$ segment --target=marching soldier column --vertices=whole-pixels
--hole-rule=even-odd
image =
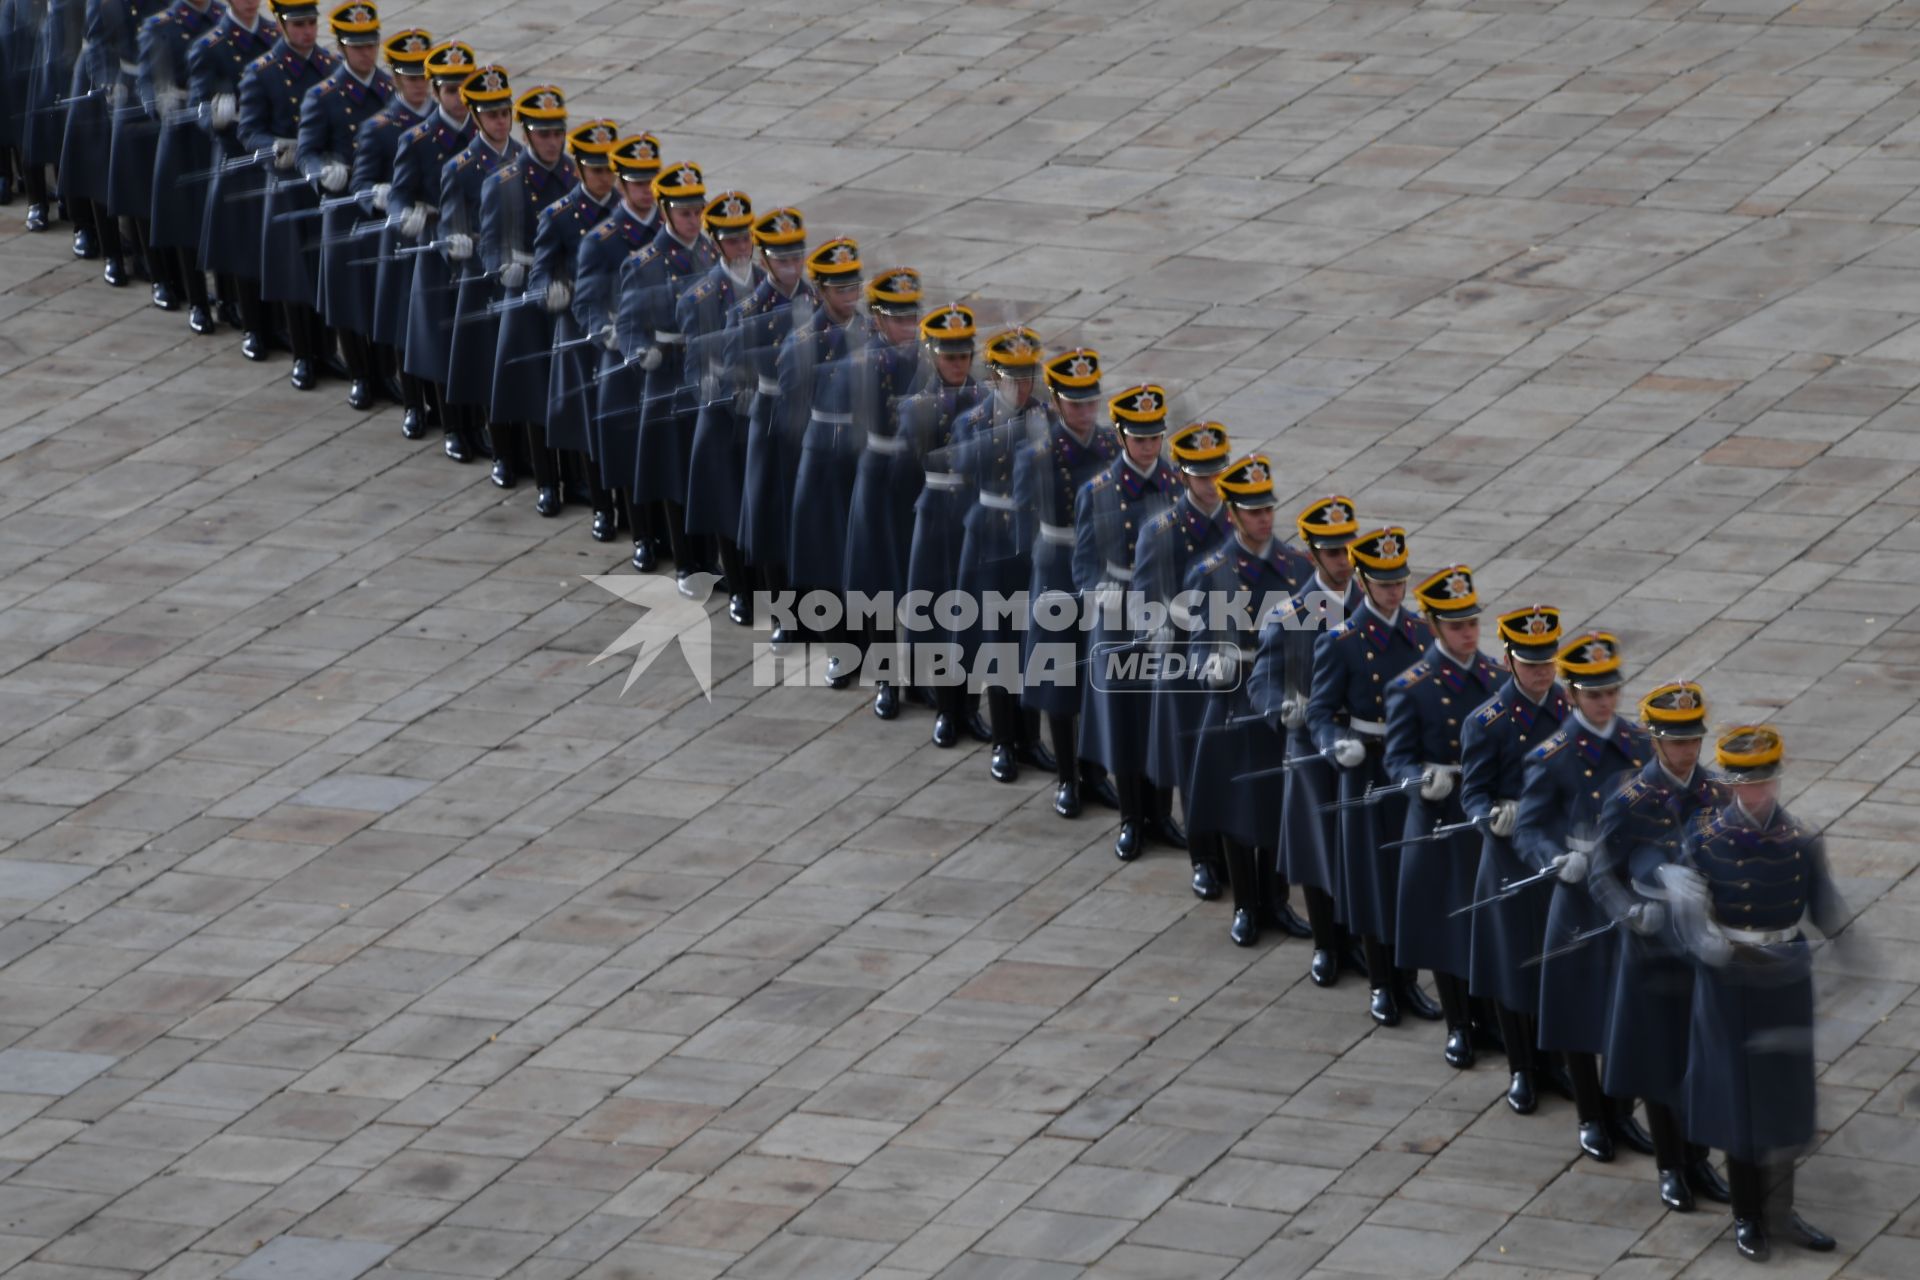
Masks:
[[[981,326],[974,306],[940,301],[911,267],[867,272],[851,238],[810,243],[802,212],[710,187],[698,164],[662,164],[659,139],[600,118],[570,128],[564,91],[545,84],[521,91],[466,44],[407,28],[384,38],[373,0],[347,0],[326,15],[339,58],[319,47],[316,0],[197,0],[0,0],[0,186],[20,182],[32,231],[69,217],[77,256],[101,259],[110,286],[144,273],[156,308],[185,310],[196,335],[236,326],[248,360],[290,347],[292,385],[306,391],[340,359],[354,410],[395,399],[407,439],[439,427],[454,461],[488,452],[501,489],[530,473],[541,517],[585,505],[595,542],[630,531],[634,569],[652,572],[664,551],[688,595],[697,570],[719,569],[733,622],[753,625],[754,591],[817,590],[848,606],[892,596],[896,609],[821,627],[835,688],[865,676],[880,720],[928,703],[936,748],[983,741],[991,777],[1012,783],[1023,763],[1052,773],[1052,808],[1071,819],[1089,795],[1119,809],[1114,855],[1135,863],[1156,843],[1187,850],[1192,893],[1233,899],[1229,939],[1250,948],[1271,930],[1313,941],[1307,974],[1320,987],[1364,971],[1372,1020],[1445,1019],[1444,1060],[1464,1072],[1495,1044],[1506,1058],[1504,1104],[1532,1115],[1543,1086],[1572,1100],[1580,1155],[1610,1162],[1622,1145],[1654,1156],[1652,1188],[1672,1211],[1730,1202],[1738,1252],[1762,1260],[1777,1242],[1835,1247],[1793,1209],[1793,1160],[1815,1133],[1809,923],[1832,939],[1847,923],[1818,838],[1778,804],[1785,749],[1776,729],[1746,724],[1721,733],[1709,764],[1706,691],[1691,680],[1659,684],[1623,716],[1621,646],[1603,629],[1563,638],[1560,610],[1535,603],[1498,616],[1499,662],[1480,651],[1483,598],[1466,564],[1414,578],[1403,527],[1361,524],[1349,497],[1316,497],[1295,515],[1298,549],[1276,532],[1276,462],[1233,451],[1224,423],[1170,419],[1165,387],[1141,381],[1108,398],[1099,353],[1078,343],[1051,352],[1028,325]]]

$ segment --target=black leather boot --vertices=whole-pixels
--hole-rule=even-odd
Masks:
[[[1523,1069],[1510,1072],[1510,1083],[1505,1095],[1507,1105],[1518,1115],[1532,1115],[1537,1107],[1537,1099],[1532,1071]]]
[[[892,683],[885,681],[878,681],[873,704],[873,713],[878,719],[891,720],[897,718],[899,711],[899,694],[897,689]]]
[[[1230,939],[1236,946],[1249,947],[1257,944],[1260,938],[1260,918],[1256,856],[1253,849],[1229,838],[1222,838],[1235,911],[1230,929]]]

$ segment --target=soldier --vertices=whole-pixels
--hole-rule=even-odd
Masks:
[[[592,346],[586,345],[571,309],[580,246],[589,232],[610,214],[616,202],[613,154],[619,140],[617,123],[602,118],[574,128],[567,142],[580,183],[572,192],[542,210],[535,229],[528,292],[537,297],[550,337],[546,355],[527,353],[499,360],[495,373],[495,404],[502,403],[502,383],[525,383],[528,389],[542,391],[546,446],[556,454],[566,490],[586,497],[594,514],[592,537],[600,543],[614,537],[610,497],[599,488],[590,455]],[[502,326],[502,344],[514,336],[516,320],[510,317]]]
[[[218,0],[177,0],[142,23],[138,36],[140,73],[137,89],[139,100],[156,127],[149,210],[149,262],[157,290],[164,280],[176,299],[183,294],[189,306],[188,324],[195,333],[211,335],[215,327],[206,280],[198,256],[199,232],[204,213],[207,176],[214,153],[189,104],[188,49],[223,18],[227,8]]]
[[[1493,697],[1474,710],[1463,728],[1461,794],[1463,813],[1482,825],[1483,834],[1474,889],[1474,902],[1499,898],[1472,914],[1469,987],[1471,995],[1492,1003],[1511,1074],[1505,1101],[1516,1114],[1530,1115],[1537,1107],[1536,1012],[1540,1004],[1539,965],[1528,963],[1543,950],[1549,893],[1542,885],[1507,893],[1504,887],[1532,873],[1513,845],[1527,756],[1556,732],[1571,710],[1555,675],[1561,636],[1559,611],[1552,606],[1536,605],[1502,615],[1497,623],[1509,675]]]
[[[488,415],[494,464],[491,479],[497,487],[512,488],[519,470],[531,470],[537,487],[536,510],[543,517],[557,516],[562,506],[557,455],[547,447],[544,434],[546,378],[544,362],[533,369],[508,367],[522,356],[544,357],[551,351],[552,325],[538,299],[523,294],[534,260],[534,236],[542,210],[571,193],[577,181],[574,164],[567,158],[567,116],[564,96],[556,86],[539,86],[521,95],[514,110],[526,143],[514,163],[503,166],[482,183],[480,199],[479,259],[506,309],[498,315],[491,371],[476,370],[476,375],[489,378]],[[461,351],[470,339],[463,333]]]
[[[802,433],[788,544],[788,579],[796,589],[841,592],[844,581],[848,518],[854,478],[872,413],[856,414],[852,394],[854,366],[867,362],[874,344],[915,331],[921,304],[921,281],[911,269],[892,269],[877,274],[865,287],[869,316],[851,313],[837,330],[838,342],[816,349],[810,412]],[[837,643],[829,657],[828,680],[836,690],[850,681],[859,664],[846,658]],[[820,289],[823,311],[831,316],[855,291],[827,282]],[[885,317],[894,329],[885,340],[876,332]],[[852,638],[845,624],[830,639],[837,641]],[[872,407],[863,399],[862,410]]]
[[[1387,684],[1386,772],[1391,782],[1416,786],[1408,800],[1402,838],[1411,841],[1401,854],[1394,942],[1396,962],[1404,970],[1432,969],[1448,1031],[1444,1057],[1457,1070],[1474,1065],[1473,1021],[1466,976],[1470,968],[1471,920],[1452,912],[1471,903],[1478,858],[1476,832],[1463,830],[1437,840],[1424,839],[1436,826],[1466,821],[1458,791],[1463,720],[1495,693],[1499,671],[1479,650],[1481,608],[1468,565],[1455,565],[1434,573],[1413,590],[1435,638],[1425,657]]]
[[[1726,805],[1725,791],[1697,764],[1707,729],[1705,694],[1695,682],[1674,682],[1657,687],[1640,701],[1640,719],[1651,739],[1653,759],[1603,806],[1587,883],[1593,898],[1620,936],[1602,1081],[1606,1093],[1617,1098],[1644,1097],[1663,1203],[1679,1212],[1691,1212],[1697,1194],[1725,1204],[1729,1194],[1703,1149],[1688,1149],[1677,1113],[1683,1108],[1694,969],[1667,926],[1667,880],[1683,862],[1685,834],[1707,814]]]
[[[1045,381],[1052,396],[1043,436],[1015,456],[1014,492],[1032,516],[1024,535],[1031,547],[1027,626],[1022,636],[1022,703],[1032,741],[1038,742],[1038,717],[1046,716],[1057,775],[1054,809],[1063,818],[1077,817],[1081,809],[1081,766],[1077,727],[1086,639],[1074,607],[1067,608],[1068,628],[1050,631],[1041,620],[1054,602],[1073,602],[1074,503],[1081,488],[1121,454],[1115,429],[1100,421],[1097,353],[1079,348],[1056,357],[1045,366]],[[1138,386],[1115,398],[1108,407],[1114,424],[1130,420],[1155,426],[1155,452],[1164,433],[1165,395],[1159,387]]]
[[[392,77],[378,65],[382,45],[377,12],[369,0],[350,0],[330,13],[330,25],[342,55],[329,78],[308,91],[299,108],[296,160],[300,172],[327,197],[338,198],[350,188],[360,132],[392,100],[395,90]],[[357,200],[326,209],[319,217],[319,278],[314,307],[302,311],[310,351],[329,350],[328,324],[338,337],[350,383],[347,403],[357,411],[372,408],[374,369],[371,346],[364,334],[370,327],[374,264],[356,262],[366,248],[349,237],[363,210]],[[299,358],[295,359],[294,386],[302,384]],[[315,371],[310,366],[304,381],[311,385]],[[301,218],[296,225],[305,227],[313,220]]]
[[[437,110],[401,136],[396,147],[392,180],[386,194],[387,221],[395,242],[394,255],[407,263],[407,292],[401,305],[402,321],[396,334],[406,411],[402,429],[406,439],[421,439],[433,426],[453,430],[443,399],[453,297],[444,258],[435,250],[428,229],[439,218],[442,176],[447,163],[465,149],[477,130],[463,89],[476,67],[473,50],[461,41],[446,41],[429,50],[424,64]]]
[[[20,150],[31,109],[27,94],[34,41],[43,18],[44,0],[0,0],[0,205],[10,204],[16,192],[25,194],[33,203],[35,190],[29,190]],[[44,230],[45,174],[41,173],[38,191],[42,225],[29,230]]]
[[[639,366],[626,366],[619,353],[614,325],[619,300],[616,288],[624,262],[654,239],[660,222],[651,183],[660,170],[659,143],[651,134],[638,134],[619,139],[612,156],[620,197],[617,207],[582,238],[577,252],[571,303],[574,321],[595,356],[598,370],[591,385],[589,416],[589,451],[598,485],[592,534],[596,541],[610,541],[620,524],[629,528],[634,541],[632,562],[638,571],[653,568],[652,531],[641,524],[642,513],[629,499],[637,453],[637,425],[644,387]]]
[[[258,0],[228,0],[228,12],[210,32],[189,47],[189,98],[198,108],[198,121],[211,139],[212,168],[199,232],[198,262],[216,277],[218,298],[228,311],[228,321],[242,329],[242,354],[252,362],[268,359],[270,343],[259,281],[264,162],[272,156],[249,156],[237,127],[241,84],[245,70],[275,47],[275,28],[261,21]]]
[[[751,201],[745,192],[727,191],[707,202],[702,224],[719,257],[704,279],[682,294],[676,321],[687,341],[686,378],[696,408],[686,483],[685,527],[689,538],[713,547],[730,596],[728,612],[735,624],[747,625],[751,619],[749,571],[736,543],[746,460],[749,414],[755,389],[754,376],[740,345],[741,308],[768,277],[755,262],[752,232],[755,221]]]
[[[959,594],[972,603],[972,620],[955,627],[949,636],[974,691],[985,693],[990,725],[990,775],[1004,784],[1016,781],[1021,757],[1043,769],[1056,768],[1053,758],[1040,752],[1031,729],[1017,709],[1019,636],[1008,613],[988,608],[994,600],[1017,601],[1028,586],[1030,545],[1020,534],[1014,486],[1014,455],[1044,428],[1044,412],[1033,398],[1042,349],[1038,335],[1025,327],[998,331],[986,343],[986,359],[994,387],[990,399],[955,420],[949,466],[933,468],[957,473],[969,493],[954,581]],[[1085,373],[1074,376],[1098,378],[1097,356],[1084,351]]]
[[[843,361],[821,397],[828,410],[848,414],[847,443],[857,449],[851,469],[835,478],[846,481],[846,514],[836,586],[844,592],[850,611],[855,605],[853,581],[859,580],[861,596],[875,598],[875,617],[848,616],[848,642],[862,651],[859,666],[866,667],[866,652],[879,647],[883,655],[875,670],[874,714],[883,720],[897,717],[899,689],[895,637],[894,596],[905,584],[906,530],[888,523],[889,501],[910,504],[924,472],[916,460],[901,469],[899,492],[889,493],[884,486],[895,477],[884,464],[904,456],[906,441],[896,434],[896,414],[902,402],[934,375],[921,359],[921,287],[918,274],[904,267],[880,274],[868,287],[870,326],[866,346]],[[910,514],[909,504],[890,509]]]
[[[1180,490],[1176,500],[1142,525],[1135,551],[1133,589],[1141,604],[1167,606],[1182,591],[1190,566],[1224,541],[1231,530],[1216,480],[1233,458],[1226,429],[1218,422],[1194,422],[1174,433],[1168,443]],[[1191,793],[1190,769],[1204,703],[1201,684],[1184,673],[1176,675],[1162,669],[1151,688],[1142,766],[1152,793],[1153,821],[1164,841],[1189,851],[1194,894],[1204,900],[1218,898],[1226,868],[1217,840],[1194,841],[1172,818],[1172,793],[1178,789],[1184,806]],[[1165,665],[1184,657],[1171,626],[1149,639],[1148,650]]]
[[[410,298],[413,258],[394,256],[400,242],[397,229],[388,220],[396,161],[403,138],[436,111],[426,60],[435,47],[431,34],[421,29],[408,29],[386,39],[384,50],[395,89],[385,108],[363,124],[355,144],[351,187],[375,216],[355,226],[354,240],[346,247],[348,265],[369,273],[366,297],[371,305],[362,331],[369,340],[372,364],[380,389],[406,410],[402,434],[411,439],[425,435],[425,395],[415,382],[400,372],[406,307]],[[472,59],[471,51],[460,45],[468,64]]]
[[[22,110],[24,115],[23,160],[30,186],[27,231],[42,231],[48,224],[45,176],[48,169],[60,170],[67,121],[74,102],[66,101],[75,93],[76,65],[84,36],[85,0],[48,0],[23,23],[34,43]],[[57,173],[63,215],[74,220],[73,253],[78,258],[96,259],[100,252],[84,200],[67,201],[67,174]]]
[[[318,9],[314,0],[272,0],[282,37],[267,56],[247,67],[240,84],[238,128],[243,147],[271,157],[263,206],[259,272],[263,302],[280,304],[294,359],[289,382],[299,391],[316,387],[319,367],[330,356],[331,340],[314,309],[318,286],[318,235],[310,219],[282,217],[316,207],[314,188],[291,176],[298,162],[299,115],[305,94],[332,75],[337,59],[318,45]],[[377,19],[363,3],[345,5],[347,27],[371,29],[377,39]]]
[[[443,448],[447,457],[462,464],[472,459],[484,431],[486,404],[490,395],[497,326],[489,305],[496,300],[497,282],[477,256],[480,241],[482,188],[489,178],[518,159],[521,145],[511,137],[514,119],[513,92],[506,68],[495,65],[476,70],[461,88],[476,127],[464,150],[443,165],[437,234],[455,295],[446,338],[446,371],[443,399],[448,420]],[[504,477],[496,470],[492,481],[501,488]]]
[[[951,659],[929,611],[956,585],[964,495],[957,472],[933,469],[946,454],[956,420],[985,402],[989,393],[972,375],[977,321],[971,309],[954,303],[927,314],[919,326],[934,375],[900,405],[892,438],[901,442],[897,449],[869,450],[856,483],[856,511],[885,503],[885,513],[872,517],[874,552],[848,574],[848,590],[893,590],[904,584],[908,598],[925,601],[917,619],[910,619],[907,657],[918,681],[921,667],[926,667],[930,686],[924,690],[936,708],[933,743],[945,749],[956,744],[965,710],[964,680],[954,668],[937,678],[929,663],[937,652]],[[881,496],[862,499],[862,484],[881,489]],[[889,719],[877,694],[875,713]]]
[[[104,259],[106,283],[116,287],[126,284],[128,277],[118,225],[107,209],[114,90],[119,82],[118,60],[111,41],[112,29],[125,26],[125,12],[109,0],[111,19],[102,12],[102,0],[50,0],[47,36],[61,41],[70,24],[76,24],[81,38],[64,53],[71,59],[68,80],[60,91],[66,105],[53,111],[61,126],[56,173],[60,195],[75,222],[75,256]]]
[[[1149,831],[1165,818],[1145,770],[1152,682],[1115,673],[1117,662],[1139,660],[1140,648],[1130,627],[1129,604],[1139,600],[1136,551],[1143,528],[1171,508],[1182,487],[1176,472],[1162,457],[1166,423],[1165,392],[1151,384],[1123,393],[1109,403],[1122,446],[1122,454],[1080,487],[1074,498],[1072,580],[1085,608],[1098,608],[1096,629],[1091,636],[1089,676],[1083,697],[1084,712],[1076,754],[1108,771],[1120,802],[1121,824],[1113,851],[1124,862],[1143,853]],[[1219,435],[1219,448],[1225,450],[1224,432]]]
[[[848,489],[834,487],[831,460],[820,459],[836,447],[835,428],[847,425],[834,419],[851,415],[827,411],[834,416],[822,418],[821,392],[832,377],[833,367],[866,341],[866,321],[857,311],[862,289],[862,267],[856,242],[842,238],[824,242],[809,255],[808,266],[819,304],[804,321],[797,317],[776,358],[777,381],[776,426],[799,444],[792,502],[792,523],[786,538],[786,580],[798,589],[837,589],[842,568],[839,543],[833,543],[831,559],[811,533],[810,522],[843,522]],[[853,673],[836,669],[833,686],[842,688]],[[909,285],[917,306],[918,278]],[[775,644],[785,639],[776,633]]]
[[[1811,1143],[1815,1130],[1813,991],[1809,945],[1801,929],[1809,920],[1830,940],[1847,924],[1847,910],[1831,879],[1821,837],[1794,819],[1777,801],[1784,741],[1770,726],[1742,725],[1720,734],[1714,754],[1732,801],[1695,827],[1688,874],[1665,877],[1689,947],[1700,958],[1692,1000],[1686,1102],[1687,1133],[1697,1144],[1726,1150],[1737,1248],[1751,1260],[1768,1258],[1772,1231],[1816,1253],[1834,1250],[1835,1239],[1805,1221],[1794,1209],[1793,1157]]]
[[[777,351],[797,319],[809,317],[818,300],[804,274],[807,249],[804,221],[798,209],[782,208],[763,215],[755,222],[754,237],[767,275],[742,306],[739,337],[740,357],[755,378],[755,392],[749,410],[746,462],[736,540],[760,583],[770,592],[778,591],[785,582],[786,542],[791,520],[792,479],[797,471],[801,436],[787,434],[784,423],[775,413],[779,393],[776,366]]]
[[[1246,618],[1264,618],[1308,579],[1312,568],[1304,556],[1273,534],[1276,501],[1268,458],[1253,454],[1232,464],[1218,479],[1233,535],[1192,566],[1185,586],[1206,620],[1194,634],[1193,661],[1210,689],[1197,738],[1187,819],[1189,838],[1216,836],[1223,849],[1235,908],[1229,936],[1237,946],[1256,945],[1266,924],[1275,923],[1296,937],[1308,931],[1289,910],[1279,911],[1288,896],[1285,884],[1275,882],[1278,869],[1273,840],[1280,826],[1279,790],[1269,784],[1248,785],[1239,775],[1277,766],[1281,741],[1256,709],[1246,677],[1254,658],[1254,636],[1224,624],[1243,600]]]
[[[1569,951],[1576,937],[1605,923],[1584,882],[1602,808],[1614,791],[1647,763],[1651,753],[1645,732],[1614,714],[1624,678],[1617,640],[1606,632],[1587,632],[1568,641],[1555,660],[1570,689],[1571,716],[1558,731],[1528,754],[1515,831],[1515,847],[1535,872],[1554,867],[1558,875],[1548,912],[1540,972],[1538,1047],[1564,1055],[1576,1106],[1581,1150],[1598,1162],[1613,1160],[1616,1140],[1652,1155],[1651,1141],[1631,1118],[1631,1101],[1613,1103],[1602,1092],[1597,1056],[1606,1049],[1618,939],[1604,932]]]
[[[1263,626],[1249,680],[1249,700],[1256,711],[1285,732],[1285,766],[1280,803],[1280,882],[1300,885],[1308,916],[1305,932],[1315,943],[1309,973],[1316,986],[1332,987],[1352,945],[1340,924],[1337,900],[1341,885],[1337,816],[1324,807],[1338,792],[1338,773],[1314,745],[1306,716],[1317,642],[1322,634],[1352,618],[1364,600],[1347,549],[1359,529],[1352,500],[1338,494],[1313,501],[1295,519],[1313,573]],[[1303,934],[1283,894],[1276,903],[1282,926],[1297,937]]]
[[[1406,971],[1396,968],[1391,948],[1396,931],[1399,853],[1379,846],[1404,827],[1405,801],[1398,792],[1366,799],[1389,785],[1385,767],[1385,694],[1388,683],[1420,659],[1432,642],[1430,627],[1402,607],[1409,572],[1405,529],[1387,526],[1356,537],[1348,546],[1365,599],[1347,621],[1316,640],[1307,722],[1315,747],[1339,769],[1337,826],[1342,898],[1339,910],[1348,928],[1361,937],[1370,990],[1369,1013],[1380,1026],[1398,1025],[1403,1004],[1415,1017],[1437,1021],[1441,1014]]]
[[[719,252],[701,231],[707,193],[701,169],[691,162],[667,166],[653,179],[652,192],[663,216],[651,242],[622,265],[618,286],[618,341],[626,362],[644,373],[634,464],[627,484],[636,512],[646,508],[652,528],[664,532],[682,595],[693,595],[689,577],[699,566],[686,538],[685,517],[689,455],[698,406],[686,369],[685,335],[679,328],[678,308],[681,295],[716,267]],[[634,565],[641,572],[652,571],[659,550],[657,534],[636,545]]]
[[[142,72],[139,38],[143,25],[166,8],[169,0],[90,0],[87,16],[88,60],[94,85],[107,85],[105,100],[110,116],[109,155],[107,161],[102,242],[119,239],[117,221],[124,217],[133,236],[132,255],[150,279],[150,300],[162,310],[177,310],[179,289],[172,279],[171,260],[149,252],[153,176],[159,123],[137,90]],[[111,287],[125,285],[128,270],[109,253],[102,276]]]

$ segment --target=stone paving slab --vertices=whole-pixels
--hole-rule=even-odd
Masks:
[[[877,723],[854,696],[755,683],[747,635],[717,626],[711,702],[671,656],[622,696],[620,662],[590,662],[632,619],[585,575],[623,572],[614,554],[399,434],[393,410],[361,416],[155,311],[67,255],[64,235],[22,235],[13,206],[0,243],[0,1272],[23,1280],[764,1277],[1648,1277],[1743,1275],[1719,1213],[1665,1214],[1645,1160],[1574,1162],[1568,1106],[1512,1117],[1496,1062],[1455,1073],[1430,1027],[1373,1031],[1355,989],[1311,987],[1300,943],[1229,946],[1224,911],[1186,893],[1184,857],[1115,864],[1106,813],[1057,821],[1040,780],[994,785],[976,748],[932,749],[921,713]],[[1821,1137],[1798,1191],[1840,1252],[1776,1256],[1782,1275],[1892,1280],[1920,1268],[1916,859],[1920,414],[1920,37],[1912,4],[1230,2],[465,6],[436,1],[388,8],[665,139],[668,151],[932,281],[1103,352],[1116,380],[1150,376],[1275,460],[1284,504],[1333,489],[1410,528],[1420,564],[1467,559],[1499,600],[1547,600],[1622,636],[1636,680],[1700,676],[1722,721],[1765,716],[1789,731],[1795,812],[1823,824],[1861,945],[1825,961],[1819,1031]]]

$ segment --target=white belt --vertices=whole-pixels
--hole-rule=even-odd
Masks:
[[[1664,886],[1656,884],[1651,885],[1637,880],[1631,880],[1631,887],[1634,893],[1641,897],[1654,901],[1667,901],[1671,895]]]
[[[1801,937],[1801,927],[1797,924],[1788,928],[1776,930],[1755,930],[1721,926],[1721,932],[1729,941],[1754,946],[1777,945],[1794,941]]]
[[[1382,722],[1367,720],[1356,717],[1350,717],[1348,727],[1358,732],[1372,736],[1384,736],[1386,732],[1386,724]]]
[[[758,379],[757,392],[763,395],[778,395],[781,389],[780,384],[777,379],[768,378],[763,376]]]
[[[1112,580],[1122,583],[1131,583],[1135,577],[1135,569],[1110,560],[1105,563],[1105,573]]]
[[[944,490],[957,490],[963,488],[965,483],[964,477],[960,473],[941,471],[926,472],[925,487],[929,489]]]
[[[1016,507],[1013,498],[1008,494],[1001,494],[983,490],[976,496],[980,505],[990,509],[1011,512],[1015,511]]]
[[[653,336],[656,345],[669,346],[683,344],[686,340],[684,334],[674,332],[654,331]]]
[[[1042,521],[1039,526],[1039,534],[1044,541],[1057,545],[1072,545],[1075,537],[1073,527],[1051,524]]]
[[[909,443],[904,437],[873,434],[867,437],[866,446],[869,451],[884,455],[896,455],[906,452]]]
[[[830,425],[841,425],[850,424],[853,420],[851,413],[836,413],[816,409],[812,411],[812,420],[818,422]]]
[[[128,77],[137,79],[141,70],[140,64],[136,62],[130,62],[122,60],[119,65],[121,74]]]

